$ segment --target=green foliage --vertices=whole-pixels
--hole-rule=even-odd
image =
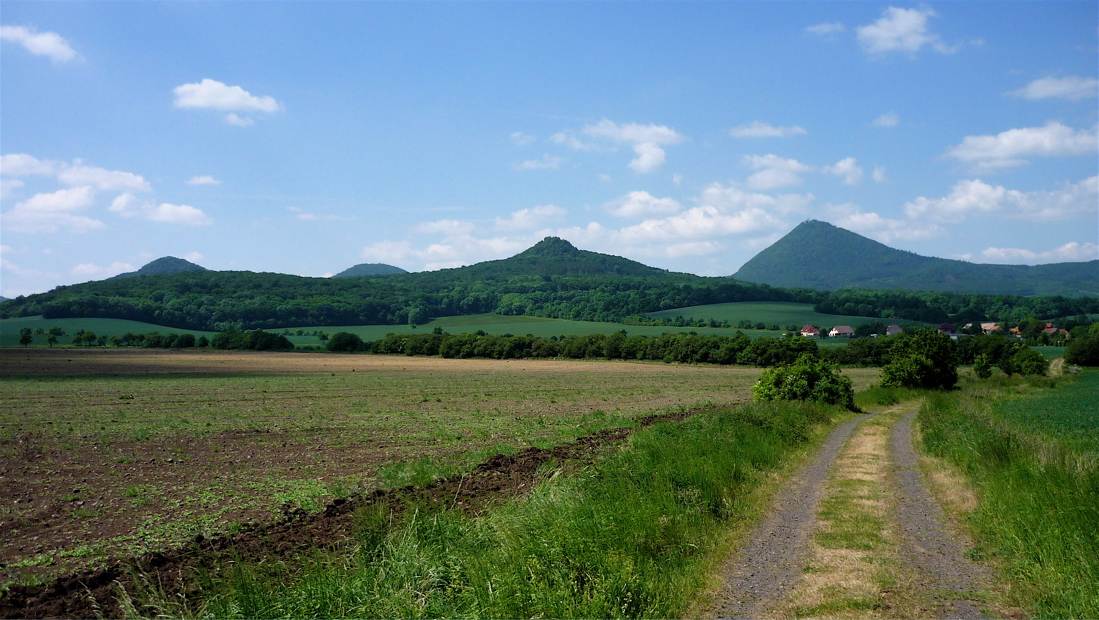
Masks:
[[[349,556],[317,556],[313,564],[298,571],[275,564],[241,566],[212,577],[222,580],[218,594],[203,612],[213,617],[682,617],[706,584],[711,554],[732,524],[758,509],[745,499],[764,477],[761,473],[775,469],[812,436],[814,428],[828,421],[828,412],[814,406],[757,404],[736,409],[704,412],[681,423],[658,425],[634,434],[628,450],[618,451],[577,476],[555,476],[536,487],[532,494],[475,519],[457,513],[413,507],[405,514],[392,514],[368,508],[358,515],[360,548]]]
[[[363,349],[363,340],[356,334],[345,332],[336,332],[330,336],[326,344],[326,349],[335,352],[353,352]]]
[[[928,328],[903,333],[894,337],[890,346],[890,360],[882,369],[882,385],[886,387],[896,386],[901,387],[935,389],[949,389],[955,386],[958,380],[958,360],[953,342],[949,337],[939,333],[934,329]]]
[[[808,355],[802,355],[792,364],[779,365],[765,370],[759,380],[753,387],[753,394],[756,400],[766,401],[775,400],[801,400],[818,401],[855,410],[853,386],[850,379],[842,375],[834,364]]]
[[[286,350],[293,349],[294,345],[284,336],[261,330],[255,330],[244,332],[230,330],[216,335],[211,341],[211,346],[217,349],[275,350]]]
[[[1083,336],[1072,340],[1065,349],[1064,358],[1066,362],[1082,366],[1099,366],[1099,337],[1095,336]]]
[[[984,354],[978,354],[974,361],[973,368],[977,377],[984,379],[990,378],[992,374],[992,365],[988,356]]]
[[[1049,373],[1049,363],[1041,353],[1029,347],[1023,347],[1014,353],[1009,359],[1001,363],[1001,368],[1006,374],[1035,375],[1043,376]]]
[[[33,331],[29,328],[21,328],[19,334],[19,343],[25,347],[29,346],[33,341],[34,335]]]
[[[977,549],[997,558],[1023,607],[1034,618],[1099,618],[1099,472],[1094,455],[1099,454],[1099,431],[1094,414],[1094,396],[1099,385],[1099,374],[1086,372],[1076,382],[1059,380],[1055,389],[1035,389],[1035,379],[1006,379],[983,382],[957,393],[932,395],[918,415],[924,449],[953,463],[973,482],[979,495],[979,506],[967,519],[975,528]],[[1006,398],[1011,392],[1027,394],[1020,398]]]

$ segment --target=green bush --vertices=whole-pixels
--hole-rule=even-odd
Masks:
[[[975,357],[973,368],[975,373],[979,378],[986,379],[990,378],[992,374],[992,365],[987,355],[980,354]]]
[[[1082,366],[1099,366],[1099,337],[1093,336],[1087,336],[1079,338],[1074,338],[1068,345],[1064,353],[1064,358],[1066,362]]]
[[[1039,375],[1043,376],[1049,373],[1049,363],[1041,353],[1029,347],[1025,347],[1017,351],[1010,359],[1010,363],[1002,363],[1000,368],[1010,375],[1016,373],[1022,375]],[[1010,372],[1003,366],[1009,366],[1012,372]]]
[[[756,400],[810,400],[855,409],[853,387],[850,379],[840,374],[837,367],[831,363],[808,354],[803,354],[794,363],[775,366],[764,371],[759,380],[753,387],[753,393]]]
[[[326,344],[327,350],[335,352],[353,352],[362,349],[363,343],[361,337],[356,334],[348,332],[338,332],[331,335]]]
[[[927,328],[901,334],[895,337],[891,345],[890,354],[891,361],[883,367],[881,384],[885,387],[902,387],[936,389],[952,389],[958,382],[958,359],[953,341],[947,336],[932,328]]]

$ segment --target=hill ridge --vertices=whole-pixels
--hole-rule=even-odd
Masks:
[[[891,247],[826,222],[808,219],[743,265],[732,277],[739,280],[767,284],[778,287],[832,290],[849,288],[883,290],[900,289],[933,292],[959,292],[988,294],[1090,296],[1099,295],[1099,261],[1048,264],[1035,266],[985,264],[925,256]]]

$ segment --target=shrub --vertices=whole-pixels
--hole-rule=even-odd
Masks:
[[[836,365],[809,354],[803,354],[794,363],[775,366],[764,371],[760,379],[753,387],[754,398],[758,400],[810,400],[855,409],[853,388],[850,379],[839,373]]]
[[[987,355],[980,354],[975,357],[973,368],[975,373],[979,378],[986,379],[990,378],[992,374],[992,365]]]
[[[1024,347],[1019,350],[1010,358],[1009,363],[1001,363],[1001,368],[1005,373],[1010,374],[1016,373],[1022,375],[1044,375],[1048,374],[1049,368],[1049,363],[1040,352],[1028,347]],[[1013,372],[1008,372],[1003,366],[1009,366]]]
[[[1091,336],[1086,336],[1078,338],[1074,338],[1068,345],[1064,353],[1064,358],[1066,362],[1082,366],[1099,366],[1099,337]]]
[[[949,337],[932,328],[927,328],[901,334],[895,337],[891,344],[890,353],[891,361],[883,367],[881,385],[885,387],[901,387],[939,389],[949,389],[955,386],[958,380],[957,366],[958,360],[953,343]]]
[[[327,350],[335,352],[351,352],[361,350],[363,343],[361,339],[357,334],[347,332],[338,332],[331,335],[326,344]]]

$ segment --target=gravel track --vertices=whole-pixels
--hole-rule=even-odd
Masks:
[[[861,415],[840,425],[830,433],[815,459],[795,475],[774,501],[770,515],[753,531],[750,539],[726,573],[724,588],[719,597],[720,606],[715,610],[718,618],[758,618],[766,606],[781,598],[800,577],[806,561],[809,539],[815,528],[822,490],[830,469],[840,450],[854,430],[868,415]]]
[[[891,442],[898,495],[898,520],[905,543],[905,558],[923,580],[917,586],[936,592],[939,605],[937,616],[941,618],[987,618],[980,609],[979,603],[970,597],[971,593],[988,587],[992,580],[986,567],[971,562],[964,556],[965,546],[948,528],[943,512],[928,490],[917,469],[918,456],[913,446],[912,424],[916,410],[907,413],[893,428]]]
[[[725,570],[725,581],[712,614],[718,618],[762,618],[793,591],[808,561],[810,542],[818,526],[817,515],[830,471],[841,450],[858,426],[872,414],[851,419],[833,430],[812,462],[797,473],[775,499],[768,515],[752,532],[748,541]],[[932,496],[918,470],[918,455],[913,446],[913,420],[918,407],[909,404],[909,411],[891,428],[889,442],[897,507],[895,518],[902,540],[901,560],[916,577],[916,590],[935,606],[927,611],[939,618],[987,618],[973,594],[989,587],[993,579],[987,568],[969,561],[964,555],[965,545],[946,525],[944,514]]]

